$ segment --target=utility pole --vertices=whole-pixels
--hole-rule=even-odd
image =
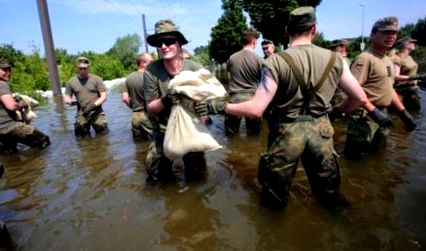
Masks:
[[[148,49],[147,38],[146,40],[147,36],[146,23],[145,18],[145,14],[142,14],[143,28],[144,40],[145,48],[145,52],[148,53]]]
[[[364,36],[364,13],[366,4],[365,3],[361,3],[359,4],[362,8],[362,20],[361,35],[361,39],[360,50],[363,51],[364,51],[365,47]]]
[[[61,89],[60,87],[59,76],[57,68],[56,61],[54,55],[54,48],[48,11],[46,0],[37,0],[37,4],[38,8],[41,27],[47,61],[48,62],[49,76],[51,83],[52,91],[54,95],[62,95]]]

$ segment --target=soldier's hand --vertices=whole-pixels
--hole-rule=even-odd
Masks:
[[[377,108],[375,108],[375,109],[367,114],[381,127],[392,127],[393,125],[393,123],[391,119],[388,115]]]
[[[85,107],[83,111],[83,116],[87,118],[92,116],[95,111],[97,107],[94,103],[91,103]]]
[[[409,80],[424,80],[422,81],[426,80],[426,72],[424,73],[420,73],[409,77]]]
[[[398,115],[400,119],[401,119],[405,126],[405,130],[408,132],[411,132],[416,129],[417,125],[414,121],[414,120],[410,114],[404,109],[402,111],[398,112]]]
[[[176,94],[170,90],[168,90],[165,95],[166,96],[161,97],[161,101],[164,107],[168,107],[168,108],[179,103],[180,103],[180,98],[178,94]]]
[[[207,107],[207,112],[210,114],[223,114],[225,113],[225,109],[227,104],[227,101],[223,100],[212,100],[206,103]]]
[[[206,116],[208,114],[207,107],[206,103],[204,102],[197,102],[199,103],[195,103],[194,108],[195,113],[200,117]]]

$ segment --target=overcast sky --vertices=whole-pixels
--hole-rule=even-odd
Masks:
[[[105,52],[112,47],[117,38],[136,33],[143,38],[142,13],[146,14],[147,34],[154,33],[154,23],[161,19],[169,18],[175,21],[182,32],[190,42],[186,47],[191,51],[198,46],[207,45],[210,38],[211,28],[216,25],[219,18],[222,14],[221,0],[60,0],[47,0],[48,4],[55,48],[62,48],[73,54],[89,50],[101,53]],[[385,16],[399,16],[401,26],[410,23],[414,23],[420,18],[426,18],[426,0],[323,0],[321,4],[317,9],[317,17],[319,25],[319,31],[323,33],[326,39],[347,38],[361,35],[362,29],[362,11],[364,8],[364,34],[368,35],[375,20]],[[30,53],[34,45],[44,51],[36,0],[0,0],[2,23],[0,44],[11,44],[17,49]],[[145,46],[143,45],[140,50],[144,52]],[[155,50],[149,47],[150,52]],[[364,2],[364,7],[359,5]]]

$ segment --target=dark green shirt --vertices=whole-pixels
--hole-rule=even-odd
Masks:
[[[243,49],[233,54],[232,54],[227,63],[227,70],[229,73],[229,91],[230,95],[234,94],[243,93],[254,93],[260,81],[263,61],[255,52]]]
[[[147,69],[145,70],[144,77],[144,94],[146,102],[148,103],[153,100],[164,97],[168,89],[169,82],[174,76],[167,72],[162,60],[158,60],[148,65]],[[160,132],[164,133],[171,110],[169,109],[164,109],[155,115],[155,121],[152,121],[154,126],[154,132]],[[196,71],[204,67],[200,64],[191,60],[184,60],[182,71]]]
[[[144,93],[143,88],[143,79],[144,73],[137,71],[135,71],[127,76],[126,81],[125,79],[124,91],[129,93],[130,103],[132,111],[144,111],[145,109]]]
[[[92,102],[93,102],[99,98],[101,92],[106,91],[106,88],[102,80],[98,75],[90,74],[88,79],[82,79],[77,76],[72,77],[67,83],[66,87],[65,94],[70,96],[75,95],[80,108],[84,108],[85,107]]]
[[[15,115],[14,117],[15,111],[11,111],[7,109],[5,105],[0,101],[1,104],[0,109],[0,131],[7,128],[8,127],[14,123],[15,123]],[[8,95],[12,94],[8,83],[4,81],[0,80],[0,97],[4,95]]]

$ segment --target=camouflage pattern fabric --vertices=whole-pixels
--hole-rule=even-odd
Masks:
[[[78,136],[85,136],[90,134],[90,126],[92,126],[96,133],[103,133],[107,132],[108,129],[107,124],[107,120],[106,116],[102,111],[100,108],[96,113],[95,113],[89,118],[83,116],[83,114],[82,110],[78,111],[76,116],[76,120],[74,125],[75,135]]]
[[[285,206],[288,199],[289,189],[296,170],[299,159],[301,159],[312,189],[314,195],[320,200],[333,197],[337,194],[340,184],[340,174],[338,160],[338,156],[334,149],[333,138],[334,130],[327,116],[316,118],[309,116],[300,116],[295,122],[289,123],[278,123],[277,132],[269,132],[277,135],[270,145],[269,150],[262,157],[259,164],[259,169],[258,178],[263,190],[262,195],[263,198],[269,198],[281,206]]]
[[[132,115],[132,131],[134,139],[148,139],[152,138],[153,128],[152,124],[149,118],[145,112],[140,111],[138,112],[133,112]]]
[[[158,182],[162,183],[166,183],[171,182],[176,180],[175,176],[172,169],[173,161],[168,159],[164,154],[163,147],[164,138],[164,134],[160,134],[154,133],[152,142],[149,147],[146,160],[146,164],[147,182],[153,184]],[[205,154],[202,152],[191,152],[183,156],[184,169],[185,177],[187,181],[189,180],[198,179],[202,177],[206,169],[206,163]]]
[[[419,111],[421,108],[421,99],[418,93],[419,88],[416,83],[416,85],[399,85],[394,87],[397,92],[401,97],[404,107],[409,111]]]
[[[385,128],[381,127],[375,122],[373,120],[366,116],[366,111],[362,109],[358,109],[348,115],[348,121],[347,138],[345,144],[345,153],[349,156],[356,156],[361,153],[373,150],[379,146],[385,139],[390,132],[390,128]],[[387,113],[386,108],[383,112]]]
[[[0,131],[0,145],[1,151],[6,152],[15,152],[17,143],[21,143],[33,147],[44,148],[50,144],[50,140],[48,136],[43,133],[39,131],[34,127],[30,125],[26,124],[22,122],[15,122],[10,126]]]
[[[231,115],[226,113],[224,122],[225,128],[225,133],[229,135],[240,132],[239,131],[241,120],[243,118],[236,116]],[[245,117],[245,121],[247,130],[247,133],[252,135],[254,134],[258,134],[260,131],[262,127],[262,119],[252,119]],[[245,92],[247,93],[243,93],[233,94],[231,95],[229,101],[231,103],[240,103],[248,100],[252,98],[254,94],[253,92]]]

